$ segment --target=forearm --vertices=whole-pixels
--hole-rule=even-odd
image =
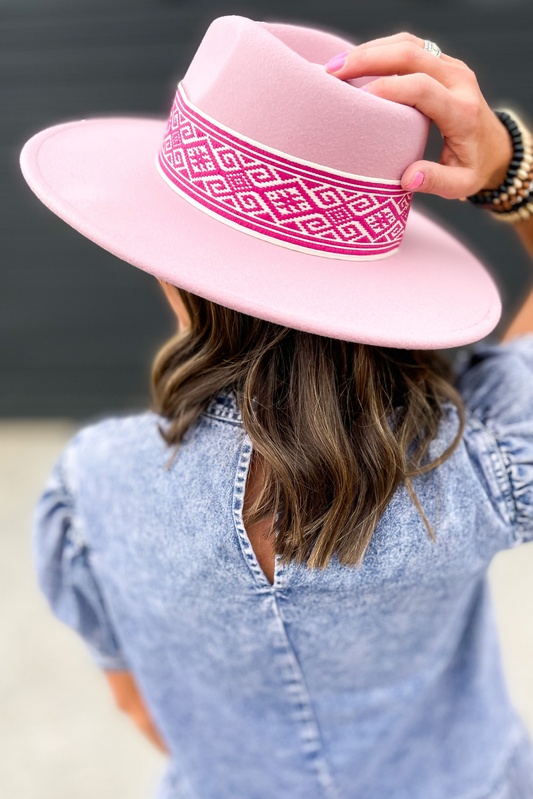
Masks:
[[[515,317],[511,321],[502,338],[503,341],[507,341],[518,335],[529,332],[533,332],[533,289],[528,295]],[[519,222],[514,225],[515,230],[528,254],[533,262],[533,216],[527,220]]]
[[[142,733],[162,752],[167,754],[168,750],[159,733],[156,729],[149,715],[133,677],[129,671],[106,671],[105,676],[110,687],[117,707],[128,716]]]

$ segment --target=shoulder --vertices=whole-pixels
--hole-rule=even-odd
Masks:
[[[161,430],[168,426],[168,421],[157,413],[148,410],[140,413],[131,415],[107,417],[82,427],[73,438],[73,442],[90,447],[106,447],[114,443],[134,447],[149,447],[161,438]],[[209,419],[242,426],[242,419],[235,396],[232,391],[222,391],[210,401],[206,409],[199,415],[203,419]]]
[[[150,471],[158,470],[169,462],[175,450],[165,442],[163,433],[169,424],[168,420],[151,410],[132,415],[108,417],[81,428],[65,448],[64,459],[70,472],[78,475],[77,482],[90,472],[95,476],[110,478],[115,475],[120,482],[139,474],[149,475]],[[199,436],[211,440],[214,434],[213,427],[232,430],[243,425],[235,396],[230,392],[222,392],[212,400],[196,422],[187,430],[179,449],[189,448],[193,441],[197,441]],[[205,446],[215,446],[207,440]]]
[[[148,411],[132,415],[107,417],[96,422],[85,425],[76,433],[67,446],[81,456],[110,457],[120,453],[130,455],[147,451],[160,443],[164,443],[160,430],[165,426],[166,420],[153,412]]]
[[[164,440],[161,430],[167,422],[161,416],[149,411],[133,415],[108,417],[83,426],[66,445],[58,462],[65,484],[73,495],[78,495],[81,490],[84,495],[92,494],[94,490],[102,490],[104,486],[117,486],[133,482],[136,474],[142,472],[148,474],[155,465],[163,464],[170,459],[172,452]]]
[[[533,539],[533,334],[529,334],[498,345],[478,345],[465,363],[458,377],[457,386],[464,400],[467,411],[467,423],[465,431],[465,443],[472,462],[485,485],[487,492],[505,520],[510,524],[513,533],[512,544]]]
[[[458,375],[457,386],[468,408],[487,426],[497,429],[501,426],[523,421],[530,422],[533,409],[533,333],[515,338],[505,344],[487,345],[477,345],[469,356],[464,359]]]

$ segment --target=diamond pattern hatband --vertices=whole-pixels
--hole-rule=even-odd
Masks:
[[[231,226],[272,243],[307,253],[326,257],[354,260],[380,259],[392,255],[400,245],[410,208],[412,193],[404,191],[398,181],[373,179],[352,175],[302,160],[273,149],[245,137],[210,118],[189,102],[180,82],[171,112],[166,134],[157,162],[159,173],[176,192],[203,211]]]

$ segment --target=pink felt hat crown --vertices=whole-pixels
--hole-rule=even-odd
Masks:
[[[30,187],[50,209],[87,237],[124,260],[168,282],[233,309],[286,326],[346,340],[402,348],[445,348],[473,342],[488,334],[498,322],[502,306],[494,282],[480,261],[451,234],[411,207],[411,194],[401,188],[400,178],[407,166],[423,156],[430,121],[417,110],[357,90],[372,78],[342,82],[326,71],[324,64],[334,55],[356,45],[328,32],[307,27],[254,21],[240,16],[222,16],[211,23],[178,87],[169,120],[125,118],[81,120],[48,128],[27,141],[21,155],[21,168]]]

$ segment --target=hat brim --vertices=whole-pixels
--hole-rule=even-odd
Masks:
[[[370,261],[353,261],[325,258],[289,249],[244,233],[201,211],[171,189],[158,173],[155,163],[166,129],[165,121],[139,118],[104,118],[58,125],[38,133],[24,145],[20,165],[28,184],[45,205],[79,232],[123,260],[166,281],[225,306],[267,320],[320,335],[369,344],[408,349],[438,349],[463,345],[483,338],[496,326],[502,307],[496,285],[482,263],[455,237],[415,209],[411,210],[401,247],[392,257]]]

